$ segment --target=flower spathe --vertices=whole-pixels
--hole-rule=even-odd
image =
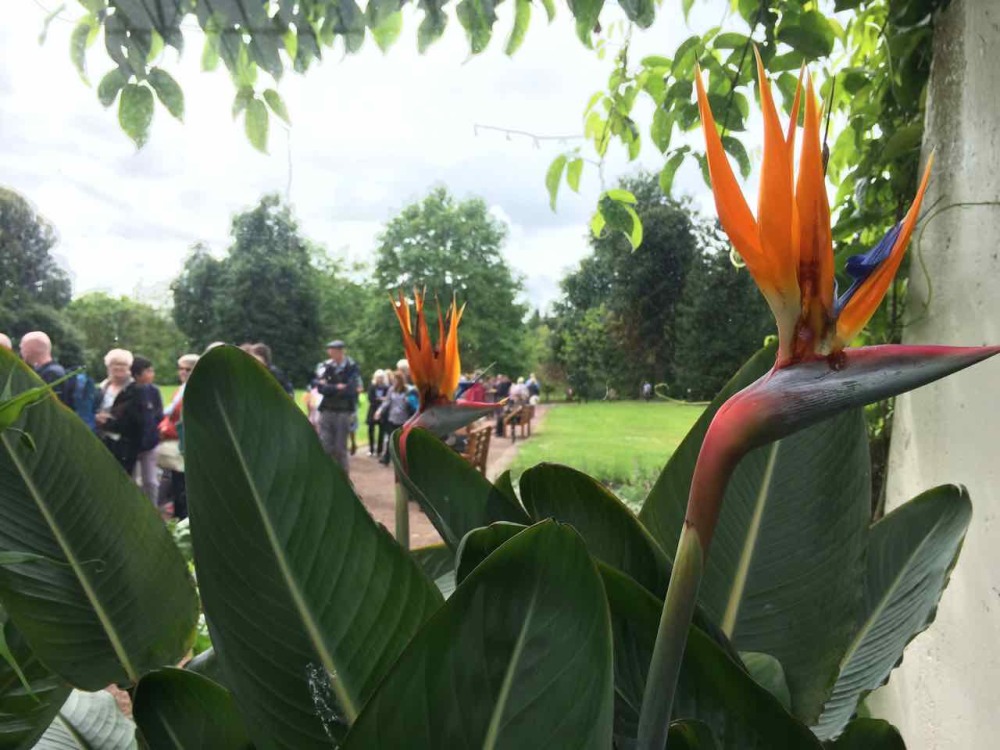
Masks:
[[[776,319],[779,334],[778,367],[814,357],[838,353],[855,338],[875,312],[897,272],[915,226],[933,160],[929,160],[915,198],[906,215],[871,252],[849,259],[847,271],[855,281],[845,293],[836,299],[830,211],[827,196],[822,152],[820,107],[809,74],[802,71],[787,130],[783,130],[759,54],[755,51],[764,124],[764,150],[757,214],[755,219],[742,193],[722,145],[699,72],[696,83],[712,186],[720,222],[766,299]],[[804,116],[797,174],[794,166],[798,114],[804,98]],[[805,78],[805,96],[801,90]]]
[[[438,337],[436,345],[432,344],[424,307],[425,303],[424,293],[414,291],[414,304],[416,315],[416,326],[412,324],[409,304],[400,290],[398,301],[393,299],[393,307],[401,327],[405,354],[409,364],[411,377],[420,397],[420,409],[424,410],[432,405],[451,402],[459,382],[461,370],[458,342],[458,327],[465,308],[457,308],[457,302],[453,299],[447,311],[447,321],[438,304]]]

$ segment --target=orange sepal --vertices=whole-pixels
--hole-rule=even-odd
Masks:
[[[842,310],[837,321],[837,341],[840,346],[846,346],[865,326],[877,309],[893,280],[901,263],[917,220],[922,201],[928,184],[934,157],[932,153],[925,169],[918,191],[904,220],[899,234],[888,257],[862,284]]]

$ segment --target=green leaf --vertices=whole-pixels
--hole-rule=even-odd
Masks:
[[[736,158],[741,176],[745,179],[749,177],[751,172],[751,164],[749,156],[742,142],[738,139],[728,135],[721,138],[722,145],[727,153]]]
[[[148,80],[160,101],[172,116],[183,121],[184,109],[184,97],[181,88],[169,73],[155,66],[149,71]]]
[[[234,99],[231,112],[234,119],[242,112],[246,110],[248,104],[254,97],[254,91],[252,87],[248,86],[242,86],[237,89]]]
[[[521,507],[493,485],[464,459],[425,430],[415,429],[409,432],[406,445],[408,471],[404,472],[398,462],[398,433],[394,435],[390,445],[398,476],[412,497],[416,500],[452,551],[456,551],[462,539],[469,531],[496,521],[509,521],[526,524],[530,523],[530,519]]]
[[[674,122],[673,115],[663,108],[659,106],[654,112],[650,133],[653,142],[662,154],[668,149]]]
[[[597,559],[624,572],[655,594],[662,597],[666,591],[670,573],[666,555],[627,507],[600,483],[580,471],[562,465],[543,463],[526,470],[520,477],[521,499],[534,522],[549,518],[572,525],[583,537],[591,554]]]
[[[853,410],[754,451],[743,459],[729,484],[699,594],[699,602],[730,637],[738,650],[769,653],[780,661],[786,673],[795,714],[808,722],[816,721],[838,671],[839,657],[848,646],[862,612],[862,586],[870,507],[870,472],[867,438],[861,414]],[[639,516],[664,550],[675,550],[682,526],[694,464],[707,426],[725,398],[765,374],[774,362],[774,349],[762,350],[733,378],[697,422],[666,465]]]
[[[810,60],[829,56],[832,52],[835,40],[835,31],[822,13],[811,9],[796,16],[787,16],[788,20],[782,22],[777,31],[777,39],[787,44],[804,55]]]
[[[231,695],[225,688],[195,672],[172,668],[163,668],[146,674],[139,682],[133,698],[133,715],[145,740],[151,748],[211,748],[215,750],[246,750],[252,746],[241,718]]]
[[[667,743],[671,750],[718,750],[719,746],[711,729],[706,723],[695,720],[682,720],[671,723],[668,734]]]
[[[518,50],[523,42],[527,29],[530,23],[531,11],[531,0],[516,0],[514,21],[512,29],[505,48],[505,54],[512,55]]]
[[[441,604],[440,594],[411,558],[370,515],[357,498],[345,474],[324,453],[311,426],[268,371],[249,355],[232,347],[217,347],[202,357],[185,390],[186,464],[192,535],[199,586],[212,640],[249,731],[259,744],[300,748],[329,747],[330,739],[340,737],[424,620]]]
[[[436,580],[446,573],[455,569],[455,552],[445,544],[436,544],[409,550],[411,555],[429,579]]]
[[[86,51],[95,38],[99,28],[92,16],[86,16],[77,23],[71,35],[70,42],[70,57],[82,80],[89,85],[86,68]]]
[[[263,93],[263,98],[270,110],[288,125],[291,124],[288,112],[285,105],[278,92],[273,89],[266,89]]]
[[[484,527],[474,529],[464,536],[459,546],[456,556],[457,563],[455,571],[457,584],[461,584],[487,557],[503,544],[527,528],[525,525],[507,522],[496,522]]]
[[[545,183],[549,196],[550,209],[554,212],[556,209],[556,202],[559,188],[567,162],[567,155],[560,155],[553,160],[548,169],[545,178]]]
[[[254,97],[246,102],[245,121],[245,131],[248,139],[254,148],[263,153],[267,153],[269,118],[267,107],[261,99]]]
[[[33,747],[35,742],[49,725],[70,693],[70,687],[45,667],[29,649],[23,637],[10,622],[3,623],[7,615],[0,609],[0,655],[3,659],[0,663],[0,748],[24,748]]]
[[[634,22],[641,28],[649,28],[655,19],[655,8],[653,0],[619,0],[619,4],[624,11],[629,20]]]
[[[600,13],[603,7],[604,0],[577,0],[569,7],[576,20],[577,36],[586,47],[591,47],[591,34],[598,22]]]
[[[579,185],[582,173],[584,163],[582,158],[578,157],[569,161],[566,168],[566,180],[567,184],[574,192],[579,193]]]
[[[104,107],[109,107],[113,104],[119,93],[127,82],[128,77],[121,69],[116,67],[103,76],[99,83],[97,91],[99,100]]]
[[[712,46],[717,49],[741,49],[749,43],[750,39],[744,34],[732,32],[718,34],[712,41]]]
[[[828,750],[906,750],[905,744],[898,730],[886,721],[880,719],[864,718],[859,718],[850,722],[845,731],[837,740],[826,744]]]
[[[34,750],[57,750],[98,748],[102,750],[137,750],[135,735],[135,724],[121,713],[114,697],[108,692],[87,692],[73,690],[38,743],[34,746]]]
[[[183,668],[187,670],[203,676],[228,689],[229,682],[224,673],[222,663],[212,646],[190,660]]]
[[[923,134],[923,124],[915,124],[901,128],[890,135],[882,151],[881,158],[882,162],[890,162],[909,152],[916,151],[920,148]]]
[[[153,96],[151,89],[143,85],[129,83],[124,86],[121,93],[118,116],[120,126],[123,130],[134,142],[138,149],[142,147],[148,138],[149,127],[152,121],[154,105]]]
[[[206,72],[215,70],[218,65],[220,57],[220,41],[218,33],[206,32],[205,41],[202,53],[201,62],[201,69]]]
[[[590,225],[591,232],[593,237],[597,238],[601,237],[603,231],[606,225],[606,220],[603,215],[599,206],[592,217]]]
[[[852,721],[842,735],[834,742],[829,742],[824,745],[831,750],[906,750],[906,745],[898,729],[888,722],[882,719],[859,718]]]
[[[681,3],[685,22],[689,21],[689,15],[690,11],[693,6],[695,0],[682,0]]]
[[[638,202],[634,194],[627,190],[618,188],[610,189],[605,192],[605,196],[614,201],[621,203],[634,205]]]
[[[774,696],[758,684],[726,650],[698,627],[691,627],[684,654],[673,711],[673,720],[698,720],[707,724],[718,738],[726,738],[720,747],[735,750],[760,748],[819,749],[819,744],[807,727],[791,717]],[[629,578],[615,571],[602,568],[602,579],[610,608],[614,641],[616,702],[615,735],[625,741],[618,743],[627,747],[635,739],[639,713],[663,602]]]
[[[783,668],[780,662],[771,655],[757,652],[744,652],[739,655],[747,669],[756,682],[777,698],[781,704],[787,711],[791,711],[791,698]]]
[[[555,19],[556,11],[555,4],[554,0],[541,0],[543,6],[546,12],[548,22],[551,23]]]
[[[447,13],[443,11],[443,3],[436,0],[420,0],[419,6],[424,12],[424,17],[419,26],[417,34],[419,51],[422,55],[433,42],[440,38],[446,28],[448,17]]]
[[[481,563],[413,640],[364,709],[344,743],[345,750],[386,748],[507,747],[611,747],[613,712],[613,666],[610,623],[602,583],[580,537],[567,526],[545,521],[515,536]]]
[[[671,195],[673,181],[677,170],[685,157],[686,149],[682,149],[674,152],[672,156],[667,160],[659,175],[659,186],[662,193],[667,196]]]
[[[865,616],[842,658],[840,674],[814,732],[823,740],[839,735],[855,711],[860,699],[886,682],[891,671],[902,659],[905,646],[933,621],[939,601],[957,557],[971,517],[972,507],[966,490],[953,485],[945,485],[928,491],[901,506],[875,524],[871,530],[867,561]]]
[[[402,14],[399,10],[388,16],[375,26],[371,28],[372,35],[377,45],[382,52],[386,52],[397,39],[402,29]]]
[[[635,197],[628,191],[616,189],[607,191],[603,194],[599,202],[599,212],[611,230],[623,232],[634,250],[642,243],[643,230],[641,221],[637,213],[631,204],[635,204]]]
[[[492,33],[492,28],[497,19],[494,0],[461,0],[456,8],[456,14],[461,24],[466,31],[472,54],[478,54],[485,50],[490,40]]]
[[[16,426],[33,436],[38,449],[28,451],[11,431],[0,435],[0,503],[5,521],[0,525],[0,551],[42,555],[49,560],[0,568],[0,596],[11,619],[39,659],[68,682],[83,688],[99,689],[111,683],[132,683],[146,670],[179,660],[193,640],[197,609],[196,597],[185,564],[157,513],[104,446],[73,412],[51,398],[24,412]],[[0,352],[0,382],[9,378],[14,395],[41,386],[42,380],[8,352]]]

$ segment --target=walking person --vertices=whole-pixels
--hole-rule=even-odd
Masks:
[[[140,391],[131,374],[131,369],[134,359],[132,353],[123,349],[111,349],[104,358],[108,378],[101,383],[98,398],[98,409],[95,419],[98,430],[98,435],[129,476],[134,472],[142,439],[143,415]]]
[[[392,433],[403,425],[412,414],[416,411],[410,399],[405,375],[400,369],[393,374],[393,383],[384,398],[379,410],[387,422],[386,431],[387,446],[380,460],[383,465],[388,465],[390,461],[390,453],[388,441],[392,439]]]
[[[134,356],[131,371],[139,396],[142,413],[142,431],[137,459],[137,468],[141,487],[149,500],[156,506],[158,497],[158,480],[157,449],[160,442],[159,425],[164,415],[162,398],[159,388],[154,384],[155,370],[152,362],[143,356]]]
[[[381,457],[385,435],[382,422],[376,415],[388,390],[386,375],[384,370],[376,370],[367,392],[368,400],[368,405],[366,417],[366,422],[368,426],[369,446],[369,456],[376,456]]]
[[[325,451],[349,474],[349,460],[347,444],[357,407],[360,378],[360,370],[356,362],[346,355],[344,341],[334,340],[327,344],[328,359],[318,367],[314,385],[322,398],[319,408],[319,436]]]

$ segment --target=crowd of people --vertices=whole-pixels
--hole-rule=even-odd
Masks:
[[[53,357],[52,343],[46,332],[34,331],[23,335],[17,345],[21,358],[94,433],[166,517],[187,518],[187,499],[184,466],[183,397],[186,383],[200,357],[196,353],[183,354],[177,361],[177,377],[180,384],[166,406],[155,382],[155,365],[147,358],[117,347],[104,355],[105,377],[97,383],[83,370],[70,373]],[[366,388],[357,362],[347,355],[345,342],[335,339],[326,344],[327,358],[316,366],[304,398],[304,406],[325,451],[349,474],[351,457],[357,450],[358,408],[362,392],[367,396],[366,424],[369,456],[387,466],[390,462],[389,437],[419,409],[419,395],[413,383],[406,358],[399,360],[394,368],[377,369]],[[535,375],[515,381],[502,373],[488,378],[481,372],[461,376],[456,397],[469,401],[498,403],[497,430],[502,435],[504,412],[524,404],[537,403],[542,389]],[[273,362],[271,349],[265,343],[246,343],[239,347],[258,360],[292,398],[296,395],[292,382]],[[11,339],[0,332],[0,346],[13,350]]]

